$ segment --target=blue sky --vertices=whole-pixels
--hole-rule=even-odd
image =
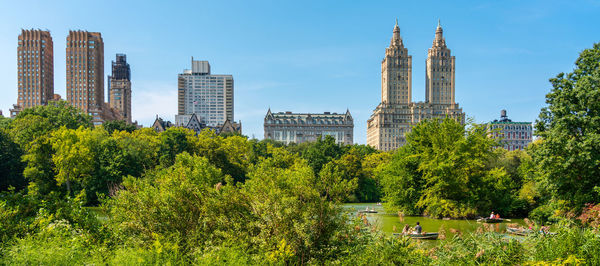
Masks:
[[[381,61],[392,36],[392,30],[397,17],[405,45],[413,58],[413,101],[424,101],[425,63],[427,49],[431,47],[437,21],[441,19],[447,44],[456,58],[456,99],[468,116],[481,123],[497,118],[501,109],[507,109],[509,117],[517,121],[534,121],[551,87],[548,79],[561,72],[571,71],[579,52],[600,41],[600,1],[326,1],[22,1],[0,1],[0,109],[8,116],[8,109],[17,101],[17,38],[21,29],[38,28],[50,30],[54,41],[55,79],[55,92],[65,97],[65,40],[69,30],[84,30],[101,32],[105,43],[105,75],[110,74],[110,62],[117,53],[126,53],[132,72],[132,105],[133,119],[148,127],[157,115],[173,121],[177,109],[176,96],[177,74],[190,67],[190,57],[210,61],[213,74],[233,74],[235,82],[235,120],[242,120],[244,134],[261,139],[263,135],[263,118],[269,106],[274,111],[313,112],[343,112],[348,108],[355,119],[354,140],[358,143],[366,143],[366,121],[380,100]]]

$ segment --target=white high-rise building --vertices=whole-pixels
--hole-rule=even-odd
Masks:
[[[233,102],[234,98],[233,93],[233,79],[232,75],[212,75],[209,62],[194,60],[192,56],[192,70],[186,70],[181,74],[178,75],[178,114],[175,119],[175,126],[186,126],[192,114],[196,114],[203,124],[210,127],[215,127],[223,124],[228,120],[233,123]]]

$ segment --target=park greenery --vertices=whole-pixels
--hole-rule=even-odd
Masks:
[[[393,152],[381,152],[365,145],[339,145],[329,136],[313,142],[287,145],[270,140],[257,140],[234,134],[220,136],[209,130],[196,134],[189,129],[173,127],[159,134],[150,128],[136,128],[121,121],[94,127],[89,116],[61,101],[24,110],[14,119],[0,118],[0,264],[226,264],[243,265],[266,264],[418,264],[550,264],[600,264],[600,136],[600,43],[581,53],[572,73],[562,73],[551,79],[552,88],[535,126],[538,138],[524,151],[505,151],[490,135],[485,125],[462,124],[450,119],[422,121],[407,134],[407,144]],[[432,247],[405,237],[393,237],[366,226],[361,218],[347,215],[340,204],[347,202],[382,202],[389,213],[459,219],[479,217],[493,211],[508,217],[529,217],[536,226],[555,224],[557,234],[551,237],[536,234],[520,239],[508,239],[484,229],[470,235],[458,234]]]

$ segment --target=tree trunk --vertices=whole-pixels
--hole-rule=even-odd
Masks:
[[[66,183],[67,188],[68,196],[71,196],[71,191],[70,180],[71,179],[67,178]]]

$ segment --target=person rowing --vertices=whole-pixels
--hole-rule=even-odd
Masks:
[[[414,227],[415,231],[414,229],[415,234],[421,234],[422,232],[422,227],[421,227],[419,222],[417,222],[415,228]]]

